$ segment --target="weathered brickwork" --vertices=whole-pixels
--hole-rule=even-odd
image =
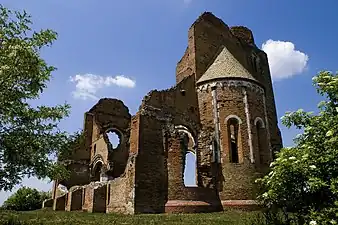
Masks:
[[[252,209],[258,206],[254,201],[257,191],[254,180],[267,172],[274,153],[283,146],[277,122],[276,111],[267,55],[255,45],[253,34],[248,28],[242,26],[230,27],[211,13],[203,13],[193,24],[188,32],[188,46],[176,69],[176,86],[162,91],[152,90],[144,97],[137,113],[132,116],[122,101],[115,99],[102,99],[85,114],[83,134],[85,138],[67,159],[62,159],[71,173],[71,178],[57,182],[69,188],[68,194],[54,198],[53,209],[58,210],[135,214],[140,213],[187,212],[212,212],[229,208]],[[187,153],[196,155],[196,187],[187,187],[184,183],[184,175]],[[116,148],[109,140],[109,132],[115,132],[120,140]],[[50,201],[45,201],[45,207],[51,206]]]
[[[42,209],[43,208],[52,208],[53,207],[53,203],[54,203],[53,199],[47,199],[43,201]]]
[[[65,211],[66,204],[67,200],[67,194],[64,194],[64,195],[57,197],[54,199],[53,208],[53,210],[58,211]]]

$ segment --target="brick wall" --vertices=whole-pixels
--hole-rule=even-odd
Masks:
[[[162,136],[162,129],[161,124],[153,117],[145,115],[141,115],[139,120],[141,132],[139,138],[139,148],[136,162],[135,175],[136,173],[135,182],[136,187],[135,194],[135,211],[143,213],[156,213],[163,212],[166,199],[166,195],[167,188],[164,186],[166,177],[164,173],[164,156]]]
[[[84,189],[82,199],[83,197],[82,204],[82,210],[86,212],[93,212],[93,209],[94,187],[93,185],[87,185],[83,187]]]
[[[133,152],[130,156],[128,161],[125,175],[121,177],[108,182],[107,185],[107,203],[106,201],[107,207],[106,212],[108,213],[113,212],[117,213],[132,214],[136,213],[134,208],[135,204],[134,202],[135,192],[135,168],[136,156]]]
[[[84,186],[84,193],[81,197],[82,210],[90,212],[153,213],[182,210],[192,211],[216,209],[224,201],[253,199],[256,192],[254,180],[266,172],[268,163],[271,159],[270,147],[278,150],[281,146],[281,139],[278,127],[270,73],[266,54],[255,46],[253,34],[249,29],[241,26],[229,28],[226,24],[210,13],[203,13],[190,28],[188,34],[188,46],[176,69],[176,86],[162,91],[153,90],[144,97],[138,113],[133,118],[122,101],[115,99],[102,99],[86,113],[84,129],[86,140],[81,149],[75,152],[74,159],[70,166],[73,172],[72,179],[67,183],[69,187],[77,183],[90,182],[83,174],[93,168],[95,163],[101,160],[109,178],[109,182],[93,183]],[[210,66],[223,44],[231,53],[259,82],[229,78],[202,84],[196,88],[196,82]],[[186,152],[182,148],[182,135],[177,127],[184,129],[197,144],[196,148],[197,172],[197,188],[184,187],[183,175]],[[230,138],[227,118],[239,119],[237,144],[238,148],[238,163],[233,163],[230,159]],[[122,138],[120,146],[112,151],[106,132],[110,129],[117,131]],[[77,210],[80,194],[70,192],[67,206],[70,211],[73,204]],[[66,200],[64,196],[54,201],[60,206]],[[188,208],[181,205],[186,201],[192,202]],[[263,128],[258,130],[255,125],[258,120]],[[258,135],[266,139],[259,141]],[[259,64],[254,64],[255,60],[259,60]],[[215,130],[215,121],[219,127]],[[214,143],[219,136],[219,143]],[[211,91],[211,85],[216,87]]]
[[[200,115],[202,126],[199,143],[199,150],[201,161],[208,165],[208,171],[200,174],[202,182],[202,184],[210,184],[213,188],[213,176],[217,177],[215,183],[217,181],[221,200],[238,199],[254,199],[256,192],[254,181],[257,177],[261,176],[261,173],[266,171],[270,158],[270,154],[268,146],[268,135],[263,136],[265,143],[261,147],[262,154],[266,163],[261,162],[259,157],[260,153],[258,148],[256,127],[255,122],[257,117],[261,118],[264,125],[266,116],[264,104],[264,94],[263,89],[256,84],[245,81],[232,81],[232,86],[227,86],[229,80],[221,85],[221,81],[215,84],[215,89],[217,105],[217,113],[220,126],[220,144],[221,158],[220,165],[214,165],[215,168],[220,168],[222,173],[213,172],[213,163],[211,162],[212,154],[210,149],[211,141],[207,142],[208,137],[213,137],[214,133],[214,124],[213,101],[211,91],[211,84],[206,88],[198,92],[199,101]],[[239,121],[238,136],[238,163],[234,163],[230,162],[230,152],[229,127],[227,124],[227,118],[235,118]],[[201,139],[202,134],[206,140]],[[269,131],[265,129],[265,135]],[[250,141],[252,145],[250,148]]]
[[[91,212],[105,213],[106,211],[107,190],[107,184],[103,185],[101,185],[94,188],[93,199],[93,211]]]
[[[58,211],[65,211],[66,202],[67,194],[63,194],[65,195],[60,196],[55,199],[54,198],[53,210]]]
[[[66,211],[77,211],[82,210],[82,204],[83,188],[81,187],[73,187],[68,193],[67,201],[66,206]]]
[[[91,146],[92,158],[91,156],[92,163],[94,158],[98,155],[102,157],[104,164],[108,167],[109,162],[113,167],[107,174],[113,178],[121,176],[124,173],[129,153],[130,124],[131,118],[128,108],[124,105],[122,101],[115,99],[101,99],[89,112],[93,115],[94,121],[92,129],[93,130],[93,134]],[[109,140],[107,134],[107,132],[111,130],[117,132],[120,136],[120,145],[115,149],[110,149]]]

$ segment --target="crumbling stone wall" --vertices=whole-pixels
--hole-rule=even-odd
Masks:
[[[65,211],[65,208],[67,200],[66,197],[67,199],[67,194],[64,194],[64,195],[57,197],[56,198],[54,201],[53,206],[53,210],[58,211]]]
[[[210,13],[204,13],[194,23],[188,31],[188,46],[176,69],[176,85],[166,90],[153,90],[144,98],[136,115],[131,116],[128,109],[122,101],[115,99],[102,99],[85,114],[84,131],[84,142],[69,159],[64,161],[72,171],[70,180],[60,182],[70,190],[68,194],[55,199],[53,209],[81,210],[91,212],[118,212],[127,214],[142,213],[218,211],[223,205],[253,204],[250,200],[254,199],[256,190],[254,180],[266,172],[272,156],[270,149],[279,150],[282,144],[278,127],[271,78],[266,54],[257,48],[252,32],[246,27],[238,26],[229,28],[225,23]],[[219,76],[201,81],[200,79],[213,63],[222,47],[226,48],[228,56],[233,56],[238,62],[235,66],[225,60],[221,61],[224,65],[221,70]],[[185,187],[183,178],[187,151],[196,154],[196,165],[197,187]],[[116,132],[121,139],[118,148],[113,148],[107,134],[111,130]],[[239,69],[230,71],[243,71],[250,75],[243,77],[239,74],[226,74],[227,67]],[[73,188],[75,185],[85,185],[80,189]]]
[[[103,184],[105,185],[100,185],[95,187],[93,191],[94,191],[93,196],[93,211],[91,212],[104,213],[106,212],[106,208],[107,190],[107,184]]]
[[[140,108],[139,127],[140,130],[139,135],[138,152],[136,168],[136,182],[137,186],[135,200],[136,211],[142,210],[152,212],[164,212],[164,206],[168,198],[174,198],[180,191],[183,186],[183,156],[180,141],[179,133],[175,131],[175,126],[179,126],[186,127],[196,138],[199,128],[199,117],[195,87],[195,80],[193,76],[183,79],[176,87],[162,91],[152,91],[145,97]],[[146,160],[148,165],[142,163]]]
[[[129,148],[130,126],[131,116],[127,107],[123,103],[122,101],[115,99],[101,99],[89,112],[93,117],[91,148],[91,163],[92,168],[95,167],[94,162],[97,157],[101,158],[106,169],[108,177],[115,178],[120,176],[124,173],[129,154]],[[112,144],[110,142],[107,134],[109,131],[113,131],[117,133],[120,139],[120,144],[114,150]]]
[[[135,211],[139,213],[154,213],[163,212],[166,199],[166,187],[164,187],[166,177],[164,173],[164,155],[162,139],[162,125],[153,116],[147,115],[145,111],[139,118],[140,128],[141,130],[139,138],[139,147],[136,160],[135,177],[135,184],[136,188],[135,193]]]
[[[80,186],[75,186],[71,188],[67,194],[68,195],[66,205],[66,211],[78,211],[82,210],[82,206],[83,200],[82,201],[83,193],[83,188]]]
[[[93,208],[94,194],[94,190],[95,184],[88,184],[83,187],[82,205],[82,210],[86,212],[93,212]]]
[[[196,72],[195,63],[195,51],[194,44],[195,46],[194,39],[194,31],[193,29],[189,29],[188,36],[188,46],[183,56],[179,62],[177,63],[176,70],[176,84],[178,84],[187,77],[194,76],[195,70]]]
[[[107,206],[106,212],[109,213],[111,212],[127,214],[132,214],[136,213],[134,208],[135,188],[135,164],[136,156],[133,152],[130,156],[127,164],[126,173],[122,176],[111,181],[108,181],[107,186]]]
[[[201,77],[213,61],[218,51],[222,45],[226,45],[228,49],[242,65],[245,68],[256,78],[265,89],[267,112],[268,117],[271,142],[271,148],[278,152],[282,146],[282,141],[278,124],[271,78],[268,62],[267,55],[255,45],[253,35],[250,29],[242,26],[235,26],[230,28],[221,20],[209,12],[205,12],[196,20],[190,28],[188,34],[188,46],[184,55],[177,65],[176,72],[176,77],[177,83],[185,77],[194,74],[196,82]]]
[[[174,132],[176,133],[166,136],[168,144],[167,149],[167,156],[168,178],[168,199],[176,199],[178,194],[183,188],[184,190],[184,183],[183,176],[184,172],[183,168],[185,161],[184,154],[181,144],[181,136],[178,132]]]
[[[253,35],[251,30],[243,26],[234,26],[230,28],[231,33],[241,41],[247,44],[251,45],[255,45],[255,43]]]

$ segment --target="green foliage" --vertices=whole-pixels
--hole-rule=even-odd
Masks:
[[[31,176],[35,175],[39,178],[54,177],[58,174],[64,176],[66,171],[62,166],[54,162],[50,157],[57,155],[67,144],[69,138],[67,134],[58,129],[58,122],[69,114],[70,106],[67,104],[50,107],[44,106],[33,107],[28,103],[39,98],[39,96],[46,87],[47,82],[50,80],[51,74],[56,68],[47,64],[40,56],[40,52],[43,47],[50,46],[57,37],[57,33],[49,29],[36,32],[31,30],[31,17],[25,12],[11,11],[0,4],[0,123],[0,190],[11,190],[15,184],[18,184],[24,176]]]
[[[62,147],[62,151],[59,152],[58,159],[60,161],[70,159],[72,156],[72,152],[73,154],[76,150],[77,149],[82,147],[84,143],[84,136],[83,131],[79,131],[69,135],[67,143],[66,141]]]
[[[21,187],[23,188],[18,189],[18,191],[9,197],[4,203],[2,207],[2,208],[6,210],[25,211],[40,209],[44,200],[49,198],[51,197],[49,193],[47,192],[39,192],[38,190],[26,187]]]
[[[316,115],[299,110],[295,112],[288,112],[282,119],[283,124],[289,127],[294,126],[305,131],[300,135],[295,138],[296,146],[291,148],[284,148],[277,154],[277,158],[271,165],[271,172],[262,179],[259,180],[265,191],[259,198],[265,205],[273,211],[281,210],[284,214],[288,222],[294,221],[300,224],[309,222],[320,224],[336,224],[338,216],[338,138],[338,75],[325,71],[321,71],[313,80],[318,93],[327,98],[319,104],[320,113]]]

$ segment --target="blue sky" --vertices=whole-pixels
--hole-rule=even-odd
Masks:
[[[29,0],[1,0],[4,6],[14,9],[26,9],[33,17],[33,29],[50,28],[58,32],[59,38],[52,47],[43,50],[43,56],[48,63],[58,68],[48,86],[36,104],[56,105],[66,101],[72,105],[72,114],[60,124],[61,128],[71,132],[82,129],[84,112],[97,102],[96,98],[107,97],[119,98],[128,106],[132,115],[136,112],[144,95],[152,89],[165,89],[175,84],[175,66],[183,54],[187,45],[187,31],[196,18],[204,11],[211,11],[229,25],[245,25],[253,31],[257,46],[262,47],[268,54],[272,73],[278,116],[281,117],[285,112],[302,108],[306,110],[316,110],[316,104],[320,99],[311,83],[311,77],[321,70],[337,71],[336,60],[338,28],[337,0],[312,1],[230,0],[125,0],[118,1],[104,0],[99,1],[89,0]],[[24,180],[23,184],[43,190],[49,190],[52,184],[32,178]],[[289,130],[280,125],[285,146],[292,146],[292,138],[297,134],[297,130]],[[0,192],[0,205],[11,193]]]

